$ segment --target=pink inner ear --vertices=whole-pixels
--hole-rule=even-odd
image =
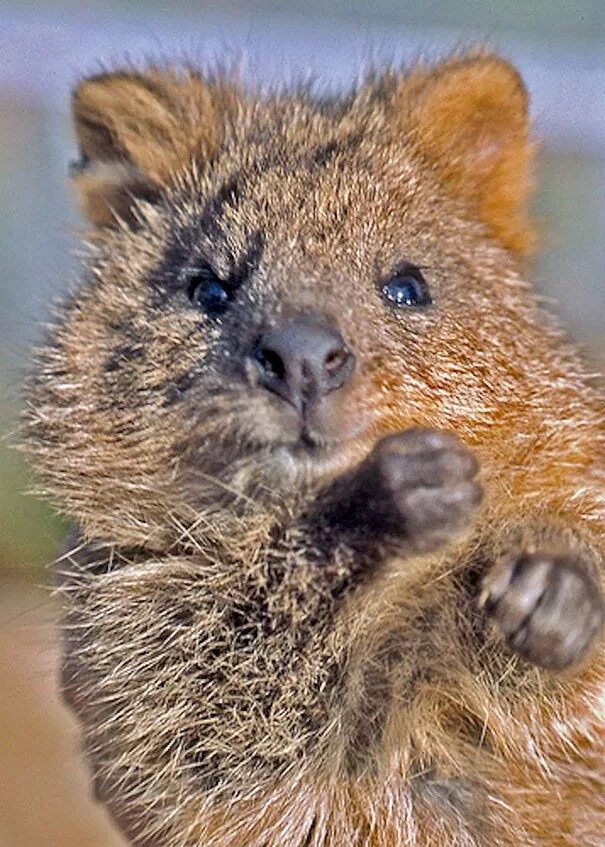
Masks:
[[[157,200],[158,190],[150,181],[146,179],[133,164],[119,162],[96,162],[85,165],[74,174],[73,181],[80,196],[82,211],[92,224],[99,227],[115,227],[119,218],[132,226],[137,222],[134,207],[138,199],[150,202]]]
[[[477,147],[476,155],[479,161],[485,161],[496,157],[501,148],[493,139],[487,141],[484,143],[479,143]]]
[[[495,162],[502,152],[503,146],[502,141],[498,141],[493,133],[480,130],[475,136],[472,144],[468,148],[473,165],[486,172]]]

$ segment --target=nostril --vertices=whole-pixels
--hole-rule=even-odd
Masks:
[[[286,369],[283,360],[277,352],[266,347],[258,347],[255,353],[255,357],[262,368],[266,377],[272,380],[283,380],[286,375]]]
[[[351,354],[349,352],[345,347],[339,346],[341,347],[335,347],[328,352],[324,361],[324,366],[325,370],[329,376],[334,376],[340,371],[347,362]]]

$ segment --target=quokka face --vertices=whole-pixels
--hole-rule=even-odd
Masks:
[[[94,228],[82,286],[67,303],[50,338],[34,390],[32,424],[47,483],[85,527],[129,543],[164,543],[179,522],[187,524],[200,510],[234,495],[283,501],[284,492],[326,479],[366,452],[380,434],[419,424],[458,430],[478,444],[498,413],[512,402],[531,347],[532,303],[515,270],[531,239],[525,211],[529,154],[525,94],[516,74],[502,61],[478,54],[444,62],[441,67],[374,79],[342,101],[315,100],[307,93],[260,97],[220,80],[205,82],[191,71],[108,74],[82,83],[74,95],[75,121],[82,157],[74,176]]]

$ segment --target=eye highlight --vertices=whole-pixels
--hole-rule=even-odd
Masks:
[[[411,264],[407,264],[397,270],[390,280],[383,284],[380,289],[383,298],[391,305],[397,308],[408,307],[427,307],[433,303],[429,288],[419,268]]]
[[[211,317],[215,317],[225,311],[231,299],[231,293],[227,285],[209,268],[205,268],[190,277],[188,293],[191,304],[195,307],[204,311]]]

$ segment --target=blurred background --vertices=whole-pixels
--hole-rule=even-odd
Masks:
[[[487,0],[255,0],[128,0],[47,0],[43,3],[0,1],[0,435],[0,527],[0,847],[89,847],[121,844],[104,813],[91,800],[85,769],[78,756],[77,729],[62,707],[56,688],[55,610],[45,588],[49,565],[65,525],[51,509],[26,493],[32,482],[22,458],[10,447],[20,404],[20,387],[49,305],[76,273],[74,218],[66,181],[67,166],[74,153],[68,110],[70,87],[79,76],[124,58],[189,56],[203,63],[222,56],[237,57],[250,80],[318,77],[337,88],[351,82],[364,61],[403,61],[420,53],[437,54],[471,41],[486,41],[518,64],[530,88],[536,133],[542,138],[535,212],[542,219],[543,247],[532,275],[596,368],[605,363],[605,4],[600,0]]]

